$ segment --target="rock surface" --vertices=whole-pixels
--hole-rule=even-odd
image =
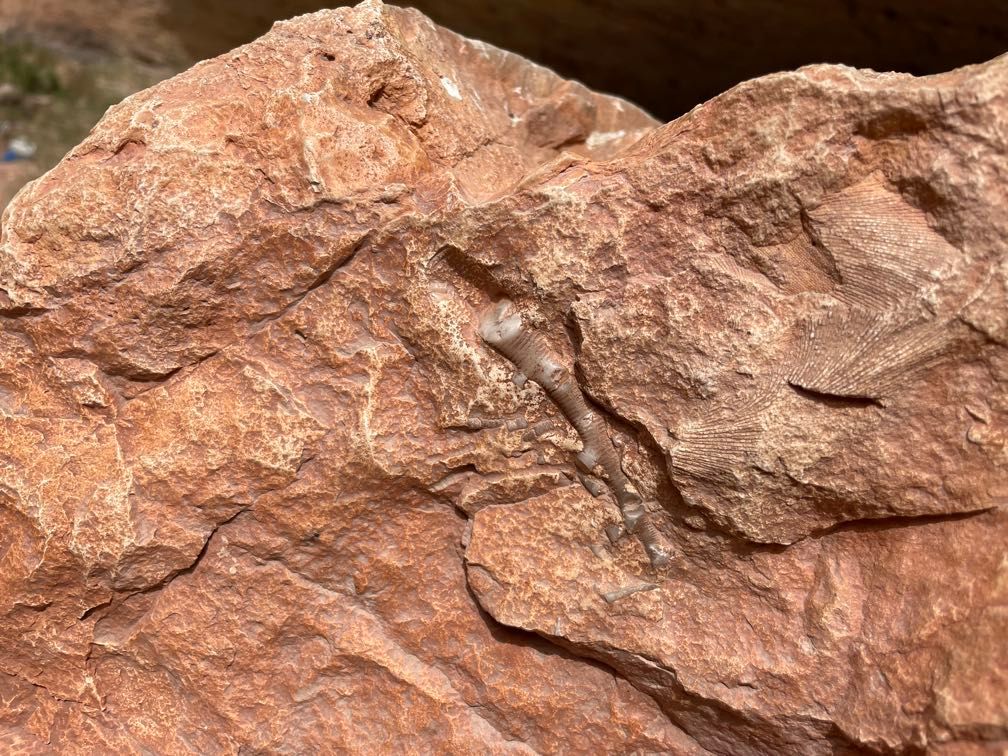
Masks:
[[[124,101],[57,168],[25,189],[4,214],[0,271],[0,742],[7,752],[639,752],[690,753],[985,752],[1008,744],[1008,530],[1005,434],[1008,368],[1008,59],[923,79],[822,65],[747,82],[663,127],[626,102],[593,93],[518,58],[373,1],[278,24],[267,36]],[[608,485],[573,464],[582,441],[552,401],[479,337],[480,317],[505,298],[591,401],[674,558],[656,570],[632,536],[610,544],[603,528],[620,520]]]

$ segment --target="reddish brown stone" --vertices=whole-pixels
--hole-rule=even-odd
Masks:
[[[1005,434],[1008,123],[1006,59],[924,80],[823,66],[748,82],[663,127],[626,102],[595,94],[512,55],[457,37],[412,12],[371,3],[282,22],[264,37],[115,106],[86,140],[7,209],[0,254],[0,744],[12,752],[536,752],[807,753],[996,747],[1008,737],[1005,685]],[[604,479],[582,487],[572,459],[583,443],[562,413],[534,383],[512,383],[513,366],[479,337],[479,317],[504,298],[578,383],[607,428],[626,475],[674,552],[671,565],[655,571],[634,537],[610,545],[602,531],[621,518]]]

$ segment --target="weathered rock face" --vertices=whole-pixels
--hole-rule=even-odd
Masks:
[[[519,58],[439,29],[418,14],[370,3],[281,23],[264,38],[124,101],[53,172],[26,188],[5,214],[0,252],[0,693],[0,741],[7,750],[74,752],[508,752],[829,753],[848,750],[981,749],[1008,741],[1008,531],[1005,435],[1008,367],[1008,59],[925,79],[820,66],[748,82],[663,127],[629,104],[585,90]],[[533,344],[575,378],[673,558],[655,569],[633,536],[609,543],[603,528],[620,521],[611,474],[573,464],[583,441],[555,402],[532,382],[511,381],[514,366],[480,337],[480,318],[505,300]]]

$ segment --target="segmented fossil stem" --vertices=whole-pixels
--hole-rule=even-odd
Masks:
[[[650,520],[639,495],[622,469],[619,455],[608,436],[602,419],[589,407],[579,386],[568,369],[564,368],[540,335],[523,324],[520,314],[514,311],[510,300],[500,300],[481,319],[479,330],[482,338],[514,364],[520,372],[540,385],[581,437],[583,449],[578,456],[578,462],[590,473],[597,467],[601,468],[612,489],[623,514],[626,530],[639,538],[653,565],[658,566],[668,562],[670,551],[661,534]]]
[[[658,565],[665,563],[668,559],[668,549],[663,537],[649,517],[645,514],[639,522],[636,533],[652,563]]]

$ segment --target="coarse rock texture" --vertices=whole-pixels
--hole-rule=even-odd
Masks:
[[[747,82],[664,127],[627,102],[592,93],[520,58],[438,28],[419,14],[370,2],[282,22],[263,38],[123,101],[53,171],[27,187],[4,213],[0,268],[0,739],[4,752],[225,753],[834,753],[851,751],[981,753],[1008,747],[1008,481],[1004,426],[1008,412],[1008,58],[924,79],[821,65]],[[541,346],[575,376],[673,555],[669,565],[653,568],[633,535],[610,544],[603,529],[620,520],[611,486],[574,467],[581,440],[557,406],[480,337],[480,318],[505,300]]]

